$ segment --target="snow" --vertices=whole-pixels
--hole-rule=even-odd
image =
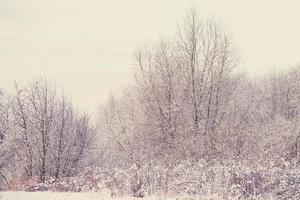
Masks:
[[[4,192],[0,194],[1,198],[0,199],[3,200],[72,200],[93,200],[108,199],[108,197],[102,195],[97,193],[63,193],[45,192]]]
[[[203,198],[195,198],[187,197],[173,198],[159,197],[155,196],[143,198],[125,197],[121,198],[115,197],[111,197],[109,192],[103,191],[101,192],[89,192],[75,193],[65,192],[67,193],[59,192],[0,192],[0,200],[165,200],[191,200],[196,199],[211,200],[215,200],[220,199],[216,196],[214,196]]]
[[[104,192],[92,192],[72,193],[68,193],[48,192],[1,192],[0,195],[0,200],[135,200],[140,199],[142,198],[126,197],[122,198],[112,197],[111,198],[110,193]],[[153,198],[148,197],[150,198],[144,198],[141,200],[154,200],[161,199],[163,198],[151,197]],[[167,200],[171,200],[173,199],[169,199]]]
[[[99,200],[104,199],[102,200],[116,199],[111,197],[110,197],[109,193],[88,192],[82,193],[66,193],[46,192],[2,192],[4,193],[0,193],[1,200]],[[132,199],[134,198],[130,198],[128,199]]]

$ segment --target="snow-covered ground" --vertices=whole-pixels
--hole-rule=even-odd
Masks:
[[[61,193],[43,192],[2,192],[4,193],[0,193],[1,198],[0,199],[3,200],[101,200],[110,199],[109,197],[102,194],[94,193]]]
[[[0,193],[0,200],[105,200],[116,199],[111,197],[109,197],[111,196],[105,193],[98,193],[94,192],[88,193],[65,193],[45,192],[2,192],[4,193]],[[125,198],[124,200],[135,199],[133,198]]]
[[[1,192],[0,195],[0,200],[137,200],[142,198],[135,198],[131,197],[123,198],[114,198],[109,195],[109,193],[104,192],[98,193],[100,192],[96,192],[70,193],[66,193],[46,192]],[[160,200],[165,199],[167,198],[159,197],[153,197],[151,198],[143,198],[143,200]],[[167,200],[171,200],[173,199],[169,199]]]
[[[113,199],[110,195],[103,193],[64,193],[44,192],[2,192],[4,193],[0,193],[0,200],[108,200]],[[126,200],[129,199],[134,199],[132,198],[126,198]]]
[[[123,198],[111,197],[109,192],[108,192],[102,191],[104,192],[90,192],[74,193],[70,193],[48,192],[0,192],[0,200],[194,200],[198,199],[205,200],[216,200],[221,199],[216,196],[212,196],[204,198],[199,198],[183,197],[177,198],[179,197],[173,198],[159,197],[156,196],[143,198],[125,197]]]

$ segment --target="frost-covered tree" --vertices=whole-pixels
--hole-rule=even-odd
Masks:
[[[179,29],[178,33],[170,40],[163,39],[152,48],[141,48],[136,52],[135,85],[126,91],[126,95],[119,100],[111,99],[105,111],[105,120],[102,119],[102,124],[110,125],[106,131],[114,137],[119,147],[125,151],[124,145],[130,144],[126,141],[116,139],[119,137],[132,138],[131,144],[140,146],[140,152],[147,152],[155,158],[165,158],[167,154],[171,157],[167,160],[175,160],[179,158],[190,157],[197,159],[205,157],[210,158],[223,154],[221,146],[225,123],[231,111],[229,108],[234,97],[234,93],[239,83],[238,77],[232,71],[236,64],[235,53],[228,35],[223,31],[218,23],[212,19],[204,20],[199,19],[195,11],[188,14],[185,22]],[[119,130],[113,130],[112,124],[114,120],[119,120]],[[127,153],[130,158],[133,155]]]
[[[26,88],[20,89],[16,86],[16,93],[12,99],[12,118],[14,125],[14,137],[18,139],[15,144],[16,158],[19,165],[26,178],[38,177],[40,181],[44,182],[48,176],[52,176],[59,178],[76,174],[80,168],[84,165],[85,156],[90,150],[95,133],[95,129],[89,119],[88,115],[82,114],[76,111],[68,100],[64,97],[60,97],[56,94],[56,90],[44,79],[40,79],[32,82]]]
[[[16,140],[12,133],[13,133],[12,130],[14,125],[11,119],[11,108],[10,99],[6,93],[3,93],[0,89],[0,190],[10,189],[11,187],[11,179],[14,171],[14,158],[15,154],[14,145],[13,145]]]

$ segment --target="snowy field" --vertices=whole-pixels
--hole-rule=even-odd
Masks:
[[[119,198],[115,197],[111,197],[109,192],[92,192],[72,193],[68,193],[48,192],[0,192],[0,200],[194,200],[198,199],[205,200],[216,200],[221,199],[216,196],[212,196],[204,198],[200,198],[182,197],[178,198],[178,197],[171,198],[152,196],[154,197],[139,198],[129,197]]]
[[[4,193],[0,193],[0,200],[104,200],[117,199],[111,197],[107,194],[99,193],[64,193],[44,192],[2,192]],[[125,198],[127,199],[133,199],[135,198]],[[124,200],[126,200],[125,199],[121,199]]]
[[[4,193],[0,193],[0,199],[3,200],[91,200],[110,199],[109,196],[101,195],[103,194],[93,193],[60,193],[42,192],[2,192]]]
[[[109,195],[109,193],[90,192],[90,193],[85,192],[81,193],[65,193],[45,192],[1,192],[0,195],[0,200],[135,200],[142,199],[140,198],[135,198],[131,197],[123,198],[114,198]],[[144,200],[159,200],[166,199],[168,198],[157,197],[153,197],[151,198],[142,198]],[[177,200],[179,198],[174,198],[174,200],[176,199]],[[167,199],[169,200],[173,200],[173,198],[171,199]],[[187,198],[182,198],[185,199]]]
[[[0,193],[0,200],[104,200],[117,199],[115,198],[110,197],[110,195],[101,193],[73,193],[64,193],[44,192],[2,192],[4,193]],[[125,198],[127,199],[133,199],[135,198]],[[121,199],[124,200],[126,200],[125,199]]]

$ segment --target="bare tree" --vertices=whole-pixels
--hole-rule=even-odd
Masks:
[[[73,175],[78,172],[79,168],[84,165],[83,161],[89,156],[85,155],[89,150],[93,142],[92,138],[95,136],[95,129],[91,123],[88,116],[75,111],[71,103],[64,97],[58,98],[56,91],[44,78],[30,83],[28,87],[23,89],[16,88],[16,94],[13,99],[12,106],[14,124],[15,136],[18,139],[15,145],[15,149],[20,163],[24,170],[27,178],[38,176],[40,181],[44,182],[48,176],[53,176],[57,178]]]
[[[7,176],[6,172],[9,167],[10,167],[12,162],[13,162],[12,158],[14,157],[14,152],[12,143],[14,139],[13,137],[12,139],[10,132],[11,128],[10,117],[10,106],[8,97],[3,94],[0,89],[0,190],[5,189],[9,189],[10,187],[10,182]]]
[[[231,43],[230,36],[221,30],[220,26],[215,20],[210,18],[205,21],[201,21],[198,17],[195,10],[192,10],[187,17],[183,27],[179,31],[177,43],[178,44],[179,58],[178,58],[185,73],[187,97],[187,105],[191,105],[190,110],[193,126],[192,132],[197,135],[202,134],[205,140],[204,144],[206,153],[211,152],[218,152],[216,145],[217,140],[216,136],[216,132],[221,124],[227,111],[227,107],[234,91],[236,87],[234,77],[232,71],[237,61],[234,50]]]

